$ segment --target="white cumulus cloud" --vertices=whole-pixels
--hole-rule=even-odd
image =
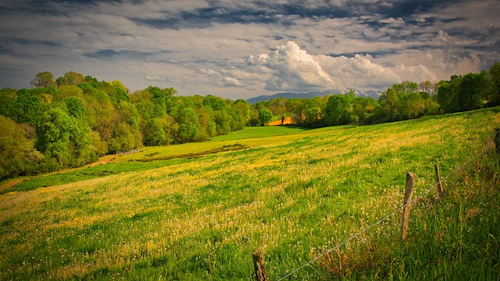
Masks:
[[[224,82],[224,86],[229,87],[241,87],[243,86],[239,80],[235,78],[231,77],[225,77],[223,78]]]
[[[334,86],[331,78],[328,73],[324,71],[316,59],[298,46],[295,42],[289,41],[284,45],[278,46],[276,50],[266,54],[261,54],[254,57],[252,54],[247,60],[247,64],[269,74],[263,76],[266,80],[266,84],[265,88],[269,90],[309,90],[325,88],[330,88]]]
[[[247,59],[247,63],[254,72],[259,73],[266,89],[271,90],[301,91],[351,88],[363,90],[374,89],[381,89],[389,87],[395,83],[399,83],[406,80],[419,82],[427,80],[432,81],[436,79],[436,75],[426,67],[422,65],[407,65],[403,64],[387,65],[377,63],[371,55],[363,55],[357,54],[352,57],[341,56],[335,57],[323,55],[312,55],[303,50],[293,41],[289,41],[286,45],[278,46],[275,51],[254,56],[252,55]]]
[[[391,86],[392,84],[399,83],[406,80],[418,82],[429,80],[432,81],[436,79],[436,75],[423,65],[406,65],[400,64],[393,66],[388,66],[376,63],[371,55],[361,55],[357,54],[352,57],[341,56],[337,57],[323,56],[319,56],[318,60],[326,71],[328,71],[336,84],[342,88],[369,89],[378,89]]]

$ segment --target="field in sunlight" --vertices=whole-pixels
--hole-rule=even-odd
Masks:
[[[252,252],[259,248],[263,251],[269,278],[274,280],[348,238],[357,231],[396,209],[402,202],[406,171],[416,174],[416,196],[425,192],[434,181],[434,164],[439,163],[443,177],[448,174],[485,146],[487,138],[493,136],[494,128],[500,126],[499,108],[371,126],[345,126],[308,130],[291,127],[253,127],[205,142],[163,147],[146,147],[138,153],[117,157],[110,163],[24,181],[0,194],[0,280],[21,279],[117,279],[150,280],[162,278],[169,280],[206,280],[251,279],[253,273]],[[297,280],[327,276],[327,272],[314,264],[292,275]],[[240,144],[242,149],[208,154],[202,152]],[[142,159],[167,157],[180,154],[180,158],[137,162]],[[399,216],[385,226],[394,228]],[[377,236],[385,231],[381,226],[375,230]],[[196,157],[181,157],[195,152]]]

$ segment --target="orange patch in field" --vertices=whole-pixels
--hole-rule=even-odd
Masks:
[[[294,123],[291,117],[285,117],[285,119],[283,121],[283,125],[285,125],[294,124]],[[277,126],[282,125],[282,123],[281,118],[280,120],[274,121],[267,124],[269,126]]]

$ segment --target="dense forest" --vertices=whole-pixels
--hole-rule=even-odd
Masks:
[[[31,84],[34,88],[17,90],[9,88],[0,89],[0,130],[3,134],[0,138],[0,179],[20,175],[27,175],[57,170],[64,167],[78,167],[95,161],[102,155],[131,150],[144,146],[165,145],[206,140],[211,137],[243,129],[250,114],[250,105],[244,100],[233,101],[212,96],[195,96],[189,97],[175,96],[176,90],[172,88],[161,89],[156,87],[130,93],[120,81],[104,82],[92,77],[73,72],[69,72],[55,80],[51,72],[43,72],[37,74]]]
[[[405,82],[394,85],[382,94],[379,99],[356,97],[352,90],[350,94],[302,99],[276,99],[251,105],[245,100],[234,101],[213,96],[176,96],[176,89],[152,87],[130,93],[120,81],[105,82],[72,71],[56,79],[51,72],[39,72],[31,82],[32,89],[21,89],[3,88],[0,92],[0,179],[24,175],[31,175],[71,167],[77,167],[94,162],[102,155],[132,150],[145,146],[157,146],[188,142],[203,141],[215,136],[243,129],[245,125],[264,125],[274,118],[292,117],[297,125],[312,128],[318,127],[351,124],[371,124],[411,119],[423,116],[471,110],[489,106],[500,105],[500,63],[496,63],[487,71],[459,76],[452,76],[450,80],[434,84],[427,81],[419,83]]]

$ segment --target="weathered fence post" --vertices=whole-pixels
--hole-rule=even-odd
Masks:
[[[406,178],[405,192],[404,205],[403,211],[402,230],[402,239],[405,239],[407,234],[408,223],[410,214],[411,201],[412,197],[414,182],[414,174],[408,172]]]
[[[440,178],[438,164],[435,164],[435,172],[436,176],[437,190],[439,197],[443,197],[443,191],[442,184]]]
[[[255,273],[257,281],[267,281],[269,280],[267,276],[267,274],[264,267],[264,262],[262,252],[259,250],[257,250],[252,254],[253,258]]]

